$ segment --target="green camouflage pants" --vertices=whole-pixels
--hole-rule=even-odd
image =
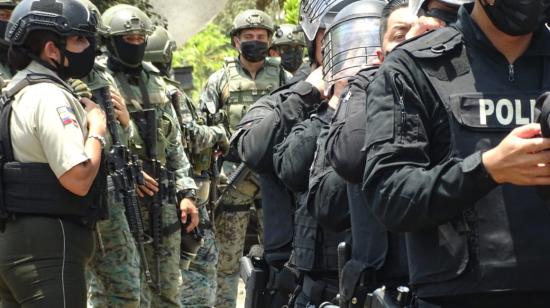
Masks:
[[[215,303],[217,281],[216,280],[217,273],[218,253],[212,228],[203,229],[204,235],[204,243],[199,249],[196,257],[191,263],[188,270],[182,270],[182,283],[181,302],[183,307],[191,307],[195,308],[210,307],[214,307]],[[205,206],[200,206],[199,211],[202,224],[209,222],[208,215]]]
[[[176,232],[163,236],[163,247],[160,258],[160,276],[161,290],[160,295],[150,286],[146,283],[142,272],[142,284],[141,307],[163,308],[166,307],[181,307],[179,290],[180,288],[180,280],[181,274],[179,266],[180,260],[180,248],[181,234],[178,229]],[[176,210],[176,205],[164,202],[162,208],[162,216],[164,228],[172,226],[179,221]],[[145,251],[147,259],[154,283],[157,281],[156,262],[154,251],[152,245],[145,245]],[[149,214],[150,202],[142,200],[141,207],[145,229],[149,235]]]
[[[243,254],[247,226],[250,214],[250,211],[232,212],[227,211],[220,213],[216,219],[215,233],[216,239],[216,243],[219,250],[219,259],[217,269],[217,279],[216,308],[235,308],[238,288],[240,259]]]
[[[217,269],[217,281],[218,285],[216,295],[216,308],[234,308],[236,305],[236,300],[238,289],[240,263],[240,259],[243,255],[244,246],[246,237],[246,231],[250,217],[250,211],[224,211],[216,219],[215,232],[216,242],[219,252],[219,259]],[[257,210],[259,220],[262,216],[262,210]],[[261,219],[259,226],[259,230],[261,233]]]
[[[95,254],[88,266],[87,274],[89,287],[88,306],[95,307],[139,307],[140,299],[140,262],[135,243],[129,229],[124,212],[124,205],[114,200],[114,193],[111,186],[108,193],[109,211],[109,219],[98,223],[98,229],[103,247],[103,252],[97,235],[96,239],[96,249]]]

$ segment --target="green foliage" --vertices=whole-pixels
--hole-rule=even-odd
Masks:
[[[285,20],[286,23],[297,24],[299,23],[299,6],[300,0],[286,0],[284,4]]]
[[[197,102],[200,92],[203,88],[209,76],[223,66],[224,58],[230,56],[236,56],[237,52],[231,46],[229,37],[225,35],[220,26],[214,23],[210,23],[205,29],[194,36],[181,48],[174,54],[174,66],[179,66],[192,65],[194,69],[193,74],[195,88],[191,93],[194,101]]]
[[[193,100],[197,103],[200,94],[207,80],[211,74],[223,67],[224,57],[237,56],[237,51],[231,46],[231,42],[228,34],[231,28],[234,17],[242,11],[248,9],[255,8],[261,4],[268,14],[276,16],[280,14],[279,9],[283,1],[273,0],[258,1],[256,0],[229,0],[223,11],[202,31],[193,36],[188,42],[174,53],[174,66],[178,66],[193,65],[193,76],[195,89],[191,93]],[[284,0],[284,10],[285,22],[298,23],[298,14],[299,0]]]
[[[213,23],[217,24],[222,30],[226,35],[230,31],[232,26],[233,20],[239,13],[247,9],[256,8],[255,0],[229,0],[226,5],[223,11],[214,19]]]

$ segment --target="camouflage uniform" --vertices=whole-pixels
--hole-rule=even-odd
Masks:
[[[175,171],[177,179],[177,190],[190,189],[196,189],[194,181],[188,177],[190,166],[181,143],[181,132],[176,120],[175,112],[168,100],[166,84],[151,65],[144,65],[144,69],[148,73],[142,72],[142,78],[148,81],[147,86],[152,105],[157,111],[157,120],[160,132],[158,148],[159,158],[168,170]],[[142,299],[146,301],[143,305],[150,303],[152,307],[158,307],[162,303],[172,306],[179,307],[178,283],[180,274],[179,263],[180,256],[179,252],[181,237],[179,229],[163,238],[165,253],[161,260],[161,275],[162,295],[158,298],[154,296],[150,289],[143,284]],[[129,112],[136,111],[141,107],[141,94],[138,86],[129,84],[124,74],[115,73],[115,78],[128,104]],[[139,154],[141,159],[146,159],[144,151],[145,144],[138,132],[136,124],[132,121],[130,132],[130,147],[132,152]],[[166,228],[179,222],[176,211],[176,205],[166,200],[162,207],[163,223]],[[149,225],[149,208],[150,202],[149,198],[142,198],[142,208],[145,228]],[[154,269],[154,253],[151,245],[147,245],[146,252],[150,269]],[[121,86],[122,82],[126,86]]]
[[[214,239],[214,234],[206,206],[208,202],[210,182],[207,172],[212,153],[212,147],[221,142],[228,142],[225,130],[221,127],[209,127],[200,123],[204,123],[196,113],[196,109],[190,99],[183,91],[179,82],[175,81],[171,73],[171,63],[176,44],[169,32],[161,27],[157,27],[154,33],[149,37],[145,54],[145,60],[150,61],[161,71],[165,78],[172,102],[180,119],[183,135],[183,144],[193,166],[193,177],[199,189],[197,196],[197,206],[199,210],[200,222],[199,226],[203,234],[203,241],[194,258],[188,254],[184,255],[182,251],[182,260],[181,264],[182,278],[181,302],[183,307],[213,307],[215,303],[216,285],[216,269],[218,258],[218,253]],[[191,236],[182,232],[182,237]],[[182,241],[182,250],[186,247]]]
[[[87,268],[89,285],[88,305],[94,307],[139,307],[140,299],[140,262],[135,243],[129,229],[125,214],[124,205],[119,198],[115,198],[116,191],[110,178],[108,178],[108,189],[107,196],[109,211],[109,219],[98,222],[97,227],[96,245],[98,249]],[[106,72],[106,67],[96,64],[89,76],[83,80],[92,91],[107,85],[117,90],[113,77]],[[108,155],[110,148],[110,138],[107,138],[107,145],[103,151]],[[128,133],[119,126],[120,136],[124,139]]]
[[[192,259],[188,269],[182,262],[181,269],[182,282],[181,301],[183,307],[213,307],[215,303],[216,285],[216,268],[218,260],[218,251],[215,244],[213,227],[208,214],[206,206],[208,199],[210,180],[194,165],[193,170],[194,179],[198,187],[197,200],[197,206],[199,210],[200,222],[199,226],[204,234],[203,243],[197,252],[196,258]],[[204,157],[208,159],[211,154],[211,148],[226,137],[225,129],[218,127],[211,127],[197,123],[192,104],[189,97],[178,87],[179,83],[165,78],[170,93],[177,92],[184,125],[182,129],[185,135],[187,155],[194,158]]]
[[[178,192],[191,189],[197,189],[193,179],[189,177],[190,166],[181,142],[181,128],[177,121],[174,109],[170,103],[167,86],[157,69],[150,64],[135,58],[128,58],[130,54],[118,48],[124,34],[138,33],[147,36],[151,34],[153,27],[149,18],[140,10],[132,6],[120,4],[105,11],[102,17],[104,24],[110,26],[110,32],[104,34],[107,40],[106,44],[109,51],[108,66],[126,102],[130,114],[143,110],[145,101],[139,85],[142,80],[144,90],[149,99],[150,105],[156,112],[157,136],[156,152],[157,158],[166,169],[174,173],[176,178],[175,186]],[[160,295],[142,280],[141,307],[180,307],[179,284],[181,275],[179,267],[180,257],[181,226],[177,213],[177,205],[166,197],[162,202],[161,214],[163,223],[162,238],[163,249],[160,258],[160,274],[156,276],[155,253],[151,244],[145,247],[147,259],[155,281],[159,281],[161,285]],[[146,154],[147,147],[139,132],[139,128],[136,121],[131,120],[129,131],[129,146],[132,153],[137,155],[143,161],[146,171],[149,160]],[[140,198],[140,205],[146,231],[150,234],[150,209],[152,202],[151,197]],[[126,43],[126,48],[141,48],[138,44],[133,47]],[[158,184],[167,186],[167,182]]]
[[[281,69],[279,59],[266,58],[263,68],[256,73],[255,79],[251,79],[249,73],[242,67],[239,58],[227,58],[224,68],[211,75],[200,98],[200,105],[202,110],[218,113],[215,118],[220,119],[218,126],[223,127],[231,134],[249,106],[262,96],[284,84],[291,78],[290,74]],[[250,215],[250,209],[259,200],[259,186],[253,175],[237,185],[237,190],[232,190],[223,197],[220,210],[216,212],[215,222],[216,242],[219,250],[218,273],[218,285],[216,297],[216,308],[236,307],[236,302],[239,274],[239,260],[243,253],[247,227]],[[271,35],[273,30],[271,19],[265,13],[255,10],[248,10],[238,15],[235,20],[232,35],[236,35],[239,30],[250,28],[259,28],[266,29]],[[221,180],[223,181],[225,175],[230,175],[237,168],[238,164],[224,161]],[[257,213],[262,213],[260,208]]]

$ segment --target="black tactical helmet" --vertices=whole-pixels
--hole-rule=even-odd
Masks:
[[[8,43],[17,46],[23,44],[30,32],[37,30],[45,30],[53,32],[60,36],[65,37],[76,35],[91,37],[95,35],[98,23],[97,16],[91,12],[85,4],[78,0],[24,0],[15,7],[7,27],[5,38]]]

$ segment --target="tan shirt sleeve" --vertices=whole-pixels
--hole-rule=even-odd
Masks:
[[[73,167],[89,159],[86,154],[84,146],[85,140],[85,128],[81,127],[86,124],[84,111],[78,102],[72,102],[70,98],[60,89],[51,89],[47,95],[42,95],[35,114],[36,131],[37,139],[40,141],[50,167],[58,178]]]

